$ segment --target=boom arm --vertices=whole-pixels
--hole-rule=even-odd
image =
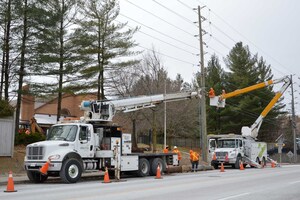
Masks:
[[[225,99],[228,98],[241,94],[265,87],[269,85],[274,84],[281,82],[284,82],[284,84],[281,88],[276,94],[253,124],[252,123],[251,127],[243,126],[241,132],[244,137],[249,136],[253,138],[255,138],[258,136],[258,132],[262,123],[262,122],[265,117],[273,107],[286,90],[289,86],[291,83],[291,81],[288,76],[287,76],[280,79],[271,80],[261,83],[249,87],[243,88],[245,89],[236,90],[233,92],[227,94],[223,94],[217,97],[211,97],[210,105],[214,106],[223,107],[225,106]]]
[[[284,79],[285,83],[280,90],[276,94],[259,116],[256,120],[251,126],[252,127],[243,126],[241,131],[243,136],[250,136],[254,138],[255,138],[258,136],[258,132],[262,123],[262,122],[265,117],[273,107],[289,86],[291,83],[290,79],[289,78],[285,78],[287,79]]]
[[[163,94],[137,97],[125,99],[121,99],[108,101],[83,101],[81,104],[80,109],[85,111],[84,118],[88,121],[102,121],[107,122],[112,121],[116,111],[131,112],[136,111],[141,109],[154,107],[158,104],[165,102],[175,101],[194,98],[198,96],[198,92],[183,92],[185,93]]]
[[[238,89],[232,92],[228,93],[224,93],[218,96],[214,96],[214,95],[210,97],[210,105],[213,106],[221,107],[225,107],[225,99],[226,99],[242,94],[247,93],[251,91],[263,88],[273,84],[276,84],[281,82],[285,82],[289,81],[289,77],[287,76],[284,77],[279,79],[270,80],[260,83],[247,87],[242,89]]]

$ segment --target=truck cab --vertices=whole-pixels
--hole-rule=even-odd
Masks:
[[[241,135],[227,134],[229,135],[218,135],[214,137],[212,136],[209,137],[209,152],[211,164],[214,168],[218,168],[218,166],[222,163],[225,165],[231,165],[235,168],[239,168],[240,162],[242,158],[244,155],[244,142],[243,137],[239,136]]]

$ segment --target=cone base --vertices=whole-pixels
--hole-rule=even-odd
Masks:
[[[155,177],[155,179],[163,179],[163,177]]]
[[[104,181],[101,183],[111,183],[111,181]]]
[[[9,191],[5,190],[4,192],[17,192],[17,190]]]

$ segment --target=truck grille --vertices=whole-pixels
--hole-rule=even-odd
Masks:
[[[28,147],[26,153],[28,161],[29,160],[41,160],[43,159],[44,151],[44,147],[40,146],[36,147]]]
[[[219,157],[225,157],[227,153],[228,152],[216,152],[216,156]]]

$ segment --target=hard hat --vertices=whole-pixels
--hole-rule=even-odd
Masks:
[[[174,146],[174,149],[177,149],[177,146]]]
[[[194,151],[192,150],[188,151],[191,153]]]

